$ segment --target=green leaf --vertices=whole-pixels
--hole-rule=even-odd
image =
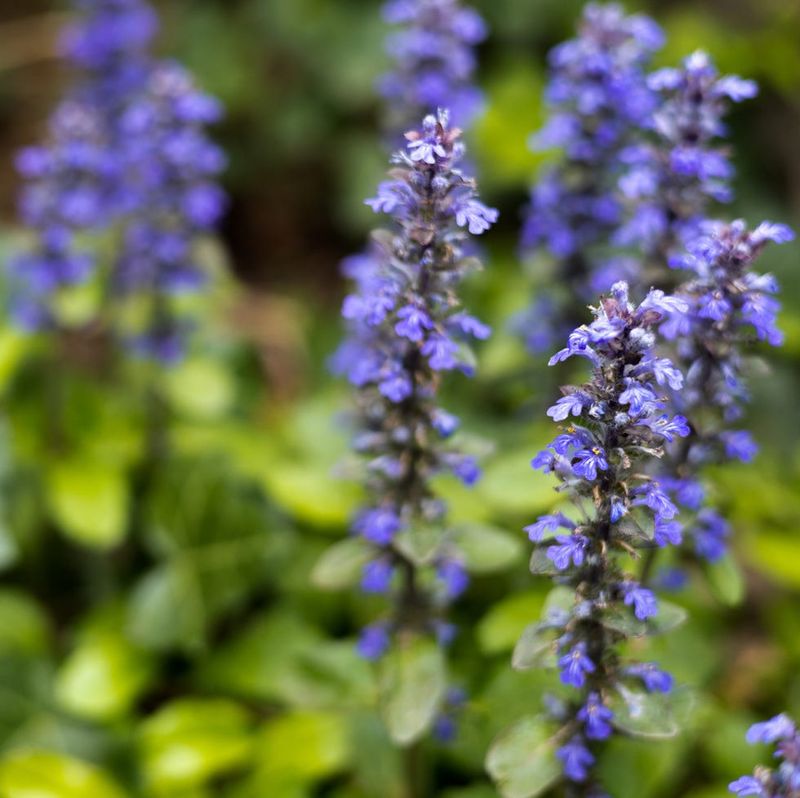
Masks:
[[[668,693],[649,693],[637,690],[632,690],[622,685],[618,685],[617,692],[612,694],[608,700],[608,706],[614,713],[613,724],[622,731],[637,737],[660,739],[673,737],[678,733],[690,710],[693,702],[691,695],[686,690],[678,690]]]
[[[6,755],[0,762],[0,795],[6,798],[125,798],[125,792],[101,770],[80,760],[52,752],[32,750],[19,750]]]
[[[688,617],[688,613],[684,608],[663,599],[658,599],[658,615],[643,621],[637,619],[632,607],[617,605],[611,607],[604,612],[602,619],[603,625],[628,637],[639,637],[647,635],[660,635],[671,631],[682,625]]]
[[[25,357],[30,347],[31,337],[23,334],[18,330],[11,328],[5,328],[0,333],[0,392],[4,391],[16,373],[18,367]]]
[[[480,495],[499,516],[532,516],[549,509],[558,502],[558,494],[554,491],[555,484],[547,479],[538,478],[530,466],[531,450],[528,446],[524,448],[503,454],[487,464],[484,476],[475,488],[475,492]]]
[[[512,667],[517,670],[525,670],[537,667],[551,667],[555,665],[555,641],[559,634],[557,630],[535,623],[526,628],[516,645],[512,657]]]
[[[440,708],[446,688],[446,676],[444,659],[440,646],[430,639],[417,637],[399,639],[381,663],[380,683],[382,712],[391,737],[396,744],[404,746],[411,744],[426,733]]]
[[[222,417],[231,409],[235,396],[235,388],[232,376],[221,363],[206,357],[193,357],[169,370],[165,377],[167,394],[172,406],[178,411],[191,418],[202,420],[212,420]]]
[[[759,529],[758,533],[753,535],[748,541],[749,559],[772,579],[788,587],[795,588],[800,587],[800,545],[795,536],[763,529]]]
[[[534,798],[546,792],[561,776],[561,768],[556,758],[551,726],[540,717],[529,717],[522,720],[501,734],[490,747],[486,761],[487,770],[495,782],[503,798]]]
[[[227,461],[207,458],[184,458],[170,463],[156,476],[152,493],[147,497],[147,548],[158,564],[135,585],[130,601],[128,627],[134,642],[149,648],[164,649],[176,648],[195,654],[205,647],[215,624],[244,605],[285,567],[295,544],[294,537],[272,510],[258,487],[232,473]],[[165,617],[173,619],[170,624],[162,623]]]
[[[288,714],[266,724],[258,736],[255,760],[259,763],[256,777],[303,782],[314,781],[330,777],[345,768],[351,760],[352,754],[347,723],[342,715],[328,712],[308,711]]]
[[[350,587],[358,582],[362,574],[364,567],[374,554],[360,537],[350,537],[333,544],[327,548],[314,566],[311,576],[311,581],[316,587],[327,590],[337,590]]]
[[[547,556],[547,546],[537,546],[533,551],[530,558],[529,567],[531,574],[538,576],[554,576],[560,573],[554,562]]]
[[[42,608],[22,591],[7,588],[0,590],[0,653],[4,654],[10,652],[29,654],[45,654],[50,646],[51,631],[48,620]]]
[[[429,524],[418,521],[395,537],[394,542],[399,551],[418,567],[423,567],[433,562],[443,542],[444,532],[441,526],[436,524]]]
[[[233,701],[206,699],[180,699],[165,706],[141,725],[141,752],[145,782],[154,791],[172,791],[196,788],[215,778],[245,766],[253,759],[254,742],[250,715]]]
[[[55,689],[58,702],[66,710],[77,716],[96,721],[108,721],[126,715],[148,684],[154,672],[154,664],[151,657],[131,644],[117,631],[105,631],[101,633],[88,635],[69,656],[58,672]]]
[[[291,612],[279,609],[253,622],[228,643],[215,649],[199,671],[198,682],[203,688],[265,701],[280,701],[296,707],[335,708],[374,704],[374,680],[369,664],[357,654],[352,641],[327,641],[317,629]]]
[[[47,502],[54,519],[65,534],[82,544],[99,548],[110,548],[121,542],[126,532],[129,501],[129,489],[126,474],[107,465],[77,460],[67,460],[52,467],[47,474]]]
[[[517,595],[513,595],[498,602],[480,621],[477,628],[477,638],[482,651],[488,654],[495,654],[511,650],[527,626],[541,615],[545,599],[544,593],[540,591],[531,591]]]
[[[739,606],[744,599],[746,586],[743,573],[736,560],[730,553],[726,553],[722,558],[713,563],[705,563],[704,568],[710,586],[716,598],[727,606]]]
[[[519,560],[524,550],[523,542],[504,530],[485,524],[461,524],[454,529],[452,538],[462,555],[468,571],[478,574],[491,573],[509,568]]]

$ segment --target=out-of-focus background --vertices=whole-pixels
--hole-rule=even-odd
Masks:
[[[52,377],[35,350],[0,324],[0,388],[3,398],[0,630],[0,798],[148,797],[215,798],[399,798],[404,795],[400,761],[375,716],[372,671],[352,651],[355,631],[382,606],[347,590],[327,594],[310,585],[311,567],[327,544],[343,536],[360,492],[347,477],[346,388],[328,373],[326,361],[339,340],[340,258],[360,248],[374,219],[364,204],[385,168],[375,81],[387,66],[380,3],[372,0],[161,0],[159,51],[182,60],[228,110],[217,136],[231,158],[224,182],[232,200],[219,247],[209,248],[208,260],[235,275],[210,299],[199,349],[162,384],[171,401],[171,454],[147,481],[140,479],[142,408],[107,373],[90,341],[67,346],[67,450],[43,445]],[[522,629],[538,616],[547,588],[527,573],[523,527],[553,502],[552,485],[528,465],[549,431],[541,415],[558,382],[508,331],[508,320],[535,293],[537,269],[518,260],[516,242],[526,190],[542,160],[527,150],[528,135],[541,123],[546,51],[573,31],[582,3],[577,0],[474,0],[492,30],[479,55],[488,108],[468,140],[484,199],[501,210],[501,222],[485,241],[488,268],[468,287],[468,302],[496,331],[481,351],[479,378],[453,382],[451,405],[485,444],[485,479],[471,491],[443,481],[455,518],[500,526],[519,540],[501,570],[480,577],[454,612],[462,631],[452,650],[456,679],[471,695],[455,742],[425,744],[432,797],[481,798],[496,795],[482,771],[483,753],[496,731],[527,712],[536,712],[551,675],[511,671],[509,653]],[[762,262],[783,284],[785,346],[754,365],[752,425],[764,449],[755,465],[724,468],[713,475],[720,502],[735,527],[736,568],[728,561],[691,581],[673,600],[690,608],[691,622],[653,645],[651,653],[696,693],[696,708],[684,734],[662,743],[615,742],[602,767],[614,798],[723,798],[726,783],[766,756],[742,740],[748,723],[784,709],[800,713],[800,280],[797,244],[771,250]],[[627,7],[651,13],[669,34],[658,63],[671,64],[698,47],[710,51],[721,69],[759,80],[762,93],[731,114],[738,200],[724,214],[800,224],[800,4],[795,0],[656,0]],[[50,110],[71,78],[54,51],[66,8],[53,0],[0,0],[0,255],[4,260],[26,241],[15,220],[14,151],[40,138]]]

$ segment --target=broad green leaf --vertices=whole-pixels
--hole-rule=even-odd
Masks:
[[[168,464],[153,481],[153,489],[147,500],[147,534],[144,542],[158,564],[136,584],[131,597],[128,624],[134,642],[148,647],[163,649],[177,648],[195,654],[206,646],[215,624],[237,610],[275,578],[288,561],[295,544],[294,536],[272,509],[257,486],[238,477],[226,461],[206,457],[198,459],[182,458]],[[165,617],[173,619],[170,624],[162,623]]]
[[[486,767],[503,798],[534,798],[546,792],[561,777],[561,768],[555,755],[555,747],[552,737],[553,730],[547,722],[539,717],[529,717],[522,720],[501,734],[492,744],[486,759]]]
[[[466,566],[469,571],[476,574],[489,573],[503,570],[515,564],[523,553],[523,542],[513,535],[499,528],[482,524],[461,524],[453,530],[452,538],[462,555]]]
[[[4,654],[10,652],[29,654],[44,654],[49,647],[51,632],[48,620],[42,608],[23,592],[9,588],[0,590],[0,653]]]
[[[482,650],[489,655],[511,650],[525,629],[541,616],[546,594],[540,591],[530,591],[503,599],[492,607],[480,621],[477,628],[477,639]]]
[[[18,330],[11,328],[4,328],[0,333],[0,392],[4,391],[15,374],[19,365],[23,360],[31,345],[31,338],[25,335]]]
[[[145,781],[149,788],[157,792],[185,790],[199,787],[210,780],[239,769],[252,760],[254,749],[254,739],[250,714],[233,701],[209,699],[179,699],[167,705],[145,721],[140,727],[142,763]]]
[[[551,667],[555,665],[555,643],[559,631],[545,627],[537,623],[526,628],[516,645],[512,657],[512,667],[519,671],[537,667]]]
[[[20,750],[7,754],[0,762],[0,794],[5,798],[125,798],[125,792],[106,774],[98,768],[80,760],[52,752],[35,750]]]
[[[291,612],[279,609],[254,621],[229,642],[213,651],[198,673],[198,682],[203,688],[265,701],[280,701],[296,707],[333,708],[373,705],[374,701],[374,679],[369,665],[357,653],[352,641],[327,641],[317,629]]]
[[[433,640],[417,637],[399,639],[381,663],[380,683],[382,712],[391,737],[399,745],[409,745],[424,735],[429,728],[441,706],[446,687],[446,676],[444,659],[441,648]]]
[[[443,542],[444,532],[441,526],[433,524],[428,524],[421,522],[416,522],[410,528],[403,531],[395,537],[394,543],[400,551],[413,563],[419,567],[426,566],[433,562]]]
[[[769,530],[760,529],[748,541],[749,560],[772,579],[788,587],[795,588],[800,587],[800,544],[795,536]]]
[[[151,657],[131,644],[118,632],[106,632],[87,636],[69,656],[58,672],[55,689],[58,702],[67,711],[77,716],[97,721],[108,721],[125,715],[148,684],[154,672],[154,664]]]
[[[350,587],[358,582],[362,574],[363,568],[373,555],[369,548],[361,538],[355,537],[350,537],[333,544],[326,549],[315,565],[311,575],[311,581],[316,587],[327,590],[337,590]]]
[[[650,693],[638,690],[633,690],[623,685],[618,685],[617,691],[608,698],[608,706],[614,713],[613,723],[620,730],[634,736],[658,739],[673,737],[678,733],[691,708],[692,700],[690,694],[684,690],[678,690],[668,693]]]
[[[547,556],[547,546],[537,546],[533,551],[530,558],[529,567],[531,573],[536,576],[554,576],[560,573],[554,562]]]
[[[219,362],[207,357],[192,357],[168,371],[165,377],[168,396],[173,408],[191,418],[202,420],[212,420],[225,415],[232,406],[235,396],[235,388],[232,377],[228,370]]]
[[[688,613],[684,608],[663,599],[658,599],[658,615],[643,621],[636,618],[632,607],[617,605],[611,607],[604,612],[602,619],[603,625],[628,637],[639,637],[647,635],[657,635],[666,633],[682,625],[688,617]]]
[[[711,588],[716,598],[723,603],[729,606],[739,606],[744,599],[746,586],[743,573],[736,560],[731,554],[727,553],[719,560],[713,563],[706,563],[704,569]]]
[[[531,448],[525,448],[505,453],[487,464],[483,478],[474,489],[491,507],[500,516],[532,516],[550,509],[558,502],[558,494],[554,491],[555,484],[535,473],[530,466]]]
[[[265,485],[270,494],[280,506],[299,519],[317,527],[330,528],[340,528],[345,525],[356,509],[361,498],[361,489],[353,483],[336,478],[327,468],[321,468],[312,462],[301,464],[286,462],[275,463],[268,473],[263,474]]]
[[[64,533],[78,542],[92,547],[109,548],[119,544],[125,536],[128,518],[129,488],[125,473],[103,464],[74,460],[67,460],[52,467],[47,476],[47,502],[54,519]]]
[[[306,711],[288,714],[267,723],[259,734],[256,746],[257,773],[272,779],[284,779],[288,781],[312,781],[330,777],[347,766],[351,758],[349,728],[344,716],[335,713]]]

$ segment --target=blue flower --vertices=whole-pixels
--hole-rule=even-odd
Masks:
[[[598,693],[592,691],[588,696],[585,705],[577,712],[577,718],[584,723],[586,738],[594,740],[605,740],[613,733],[610,723],[613,717],[613,712],[604,705]]]
[[[594,764],[595,758],[587,748],[580,737],[574,737],[569,742],[562,746],[556,751],[556,755],[562,762],[565,776],[571,780],[579,783],[585,781],[588,775],[588,768]]]
[[[586,397],[576,392],[563,397],[547,410],[547,414],[555,421],[564,421],[569,415],[578,416],[582,413],[583,409],[587,402]]]
[[[784,712],[766,721],[752,725],[746,735],[747,742],[751,744],[762,743],[767,744],[790,738],[796,734],[797,730],[795,724]]]
[[[624,603],[629,606],[633,606],[636,618],[643,621],[655,616],[658,611],[658,606],[656,598],[652,591],[633,582],[627,582],[620,585],[624,596]]]
[[[577,644],[565,655],[558,660],[558,664],[560,671],[560,678],[563,683],[580,689],[585,683],[587,673],[595,673],[596,666],[586,654],[586,644],[582,642]]]
[[[394,567],[390,561],[386,559],[378,559],[368,563],[364,568],[361,583],[361,587],[365,592],[382,594],[388,591],[394,571]]]
[[[572,534],[570,535],[560,535],[555,538],[559,545],[555,545],[548,547],[546,554],[549,559],[554,563],[559,570],[564,570],[569,566],[570,560],[574,565],[579,566],[583,563],[588,542],[586,538],[578,534]]]
[[[759,780],[754,777],[748,776],[744,776],[729,784],[729,791],[734,793],[741,798],[748,796],[756,796],[760,798],[768,798],[768,793],[765,792],[764,787]]]
[[[590,481],[596,480],[597,476],[597,469],[604,471],[608,469],[609,465],[604,452],[600,447],[594,447],[591,449],[585,449],[578,452],[573,463],[573,472],[577,476]]]
[[[367,540],[380,546],[389,545],[398,531],[403,527],[400,519],[394,510],[386,508],[376,508],[361,512],[352,527]]]
[[[398,310],[397,315],[398,321],[395,326],[395,330],[398,335],[418,343],[423,340],[427,331],[432,329],[434,325],[427,313],[420,308],[412,305],[408,305]]]
[[[626,674],[639,679],[643,682],[646,689],[650,692],[658,692],[667,693],[671,691],[674,681],[672,676],[660,669],[653,663],[637,663],[630,666],[625,669]]]
[[[532,542],[540,542],[546,534],[554,532],[559,528],[563,528],[571,531],[575,529],[575,524],[571,520],[561,513],[540,516],[535,523],[524,528]]]
[[[448,559],[440,562],[437,566],[436,572],[437,577],[444,586],[448,598],[454,599],[461,595],[467,588],[469,584],[469,577],[464,567],[459,561],[452,559]]]
[[[389,648],[390,642],[389,632],[385,624],[379,623],[365,627],[362,631],[357,646],[358,651],[365,659],[373,661],[381,658]]]

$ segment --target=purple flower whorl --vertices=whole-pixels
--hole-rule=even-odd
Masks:
[[[592,771],[596,745],[612,735],[615,727],[630,734],[645,731],[638,725],[649,704],[671,690],[672,679],[653,664],[625,661],[618,648],[627,639],[671,627],[683,615],[679,609],[661,601],[623,568],[623,557],[637,557],[637,550],[678,544],[682,536],[676,508],[659,483],[642,472],[649,461],[662,455],[665,445],[689,433],[685,418],[668,414],[659,387],[682,382],[681,373],[666,359],[655,357],[655,328],[670,314],[687,311],[685,302],[653,289],[637,308],[629,302],[627,284],[618,282],[595,310],[595,321],[573,331],[566,346],[551,359],[551,364],[576,356],[587,358],[593,365],[593,378],[582,386],[563,387],[563,397],[547,411],[550,418],[565,425],[550,445],[533,460],[533,466],[556,474],[572,506],[541,517],[526,529],[536,547],[531,562],[532,573],[551,576],[559,585],[548,599],[544,619],[525,631],[514,653],[515,668],[557,665],[562,683],[578,691],[573,699],[555,703],[551,713],[561,726],[555,737],[564,777],[590,794],[597,788]]]
[[[134,349],[144,355],[168,364],[181,358],[184,347],[183,335],[190,325],[175,308],[175,297],[197,290],[204,284],[205,277],[196,260],[198,239],[213,229],[224,211],[226,197],[215,181],[225,164],[224,154],[207,136],[206,127],[221,118],[221,107],[215,99],[200,92],[188,72],[176,63],[162,62],[153,69],[143,92],[127,106],[119,124],[123,142],[122,153],[130,188],[128,213],[123,217],[124,231],[123,247],[115,268],[115,288],[124,296],[141,296],[151,305],[143,327],[133,338]]]
[[[387,102],[390,130],[394,133],[402,133],[424,116],[441,107],[449,108],[453,123],[462,128],[468,127],[479,112],[483,102],[482,94],[472,83],[477,61],[473,49],[487,36],[485,23],[477,12],[460,4],[459,0],[388,0],[384,6],[384,17],[388,22],[402,26],[387,39],[387,50],[393,62],[392,71],[382,77],[379,90]]]
[[[800,798],[800,734],[795,723],[786,715],[782,713],[765,722],[754,724],[745,737],[750,744],[774,744],[776,749],[774,755],[779,761],[779,765],[773,769],[763,766],[756,767],[753,776],[744,776],[729,784],[729,791],[742,798],[753,796],[757,798]]]
[[[741,417],[749,397],[746,382],[744,355],[755,340],[779,347],[784,339],[775,322],[780,303],[773,297],[779,290],[774,276],[753,271],[753,264],[769,242],[786,243],[795,237],[786,225],[764,222],[753,230],[748,230],[744,222],[738,220],[731,223],[709,222],[702,226],[703,235],[692,242],[684,255],[672,257],[671,266],[688,270],[689,278],[676,292],[686,304],[686,310],[672,314],[660,329],[664,337],[674,342],[678,364],[686,375],[686,385],[673,393],[673,406],[691,420],[691,434],[672,449],[666,465],[674,478],[664,481],[676,502],[695,516],[693,522],[687,526],[687,540],[699,558],[714,562],[724,555],[729,531],[727,522],[713,509],[704,505],[705,491],[699,474],[705,465],[735,460],[750,462],[758,451],[750,432],[733,426]]]
[[[645,249],[649,263],[644,264],[654,270],[653,281],[661,286],[670,282],[667,270],[671,257],[680,252],[698,233],[712,202],[729,202],[733,194],[729,184],[734,171],[726,150],[716,142],[727,133],[723,120],[731,104],[756,96],[757,84],[734,76],[721,76],[707,54],[699,51],[686,58],[681,68],[662,69],[649,76],[648,85],[659,97],[653,140],[632,145],[620,154],[628,168],[618,184],[631,209],[628,217],[615,236],[615,243]]]
[[[350,264],[357,291],[345,299],[343,313],[348,325],[348,337],[335,363],[357,389],[360,428],[353,446],[367,461],[366,483],[372,502],[355,520],[353,531],[367,542],[372,553],[363,573],[362,588],[368,593],[394,593],[392,616],[366,629],[358,646],[365,657],[376,660],[385,653],[394,634],[420,633],[448,641],[453,631],[441,615],[446,604],[465,590],[467,578],[461,558],[443,535],[445,508],[431,489],[430,480],[437,473],[450,471],[468,485],[480,476],[476,461],[445,443],[458,427],[458,419],[437,406],[437,393],[442,374],[456,369],[468,374],[474,369],[466,345],[470,339],[486,339],[490,329],[461,309],[457,287],[465,275],[480,264],[463,253],[469,234],[481,234],[497,219],[497,212],[478,201],[474,182],[457,168],[464,152],[459,129],[449,127],[447,111],[425,118],[422,129],[407,134],[407,147],[392,157],[395,167],[368,205],[392,218],[394,230],[375,233],[372,256]],[[434,532],[424,557],[417,556],[412,539],[425,529]]]
[[[625,16],[620,5],[591,3],[585,8],[578,37],[560,44],[550,54],[550,79],[546,96],[552,112],[549,122],[533,139],[535,149],[559,148],[563,154],[556,165],[547,169],[533,189],[521,240],[522,250],[529,253],[543,249],[557,262],[558,280],[568,286],[568,295],[542,294],[515,324],[533,351],[548,350],[579,322],[585,303],[618,279],[630,276],[635,264],[609,256],[607,243],[621,222],[622,209],[616,194],[616,186],[621,170],[619,155],[650,122],[655,106],[655,96],[648,88],[644,72],[650,59],[663,42],[663,35],[655,22],[642,15]]]

